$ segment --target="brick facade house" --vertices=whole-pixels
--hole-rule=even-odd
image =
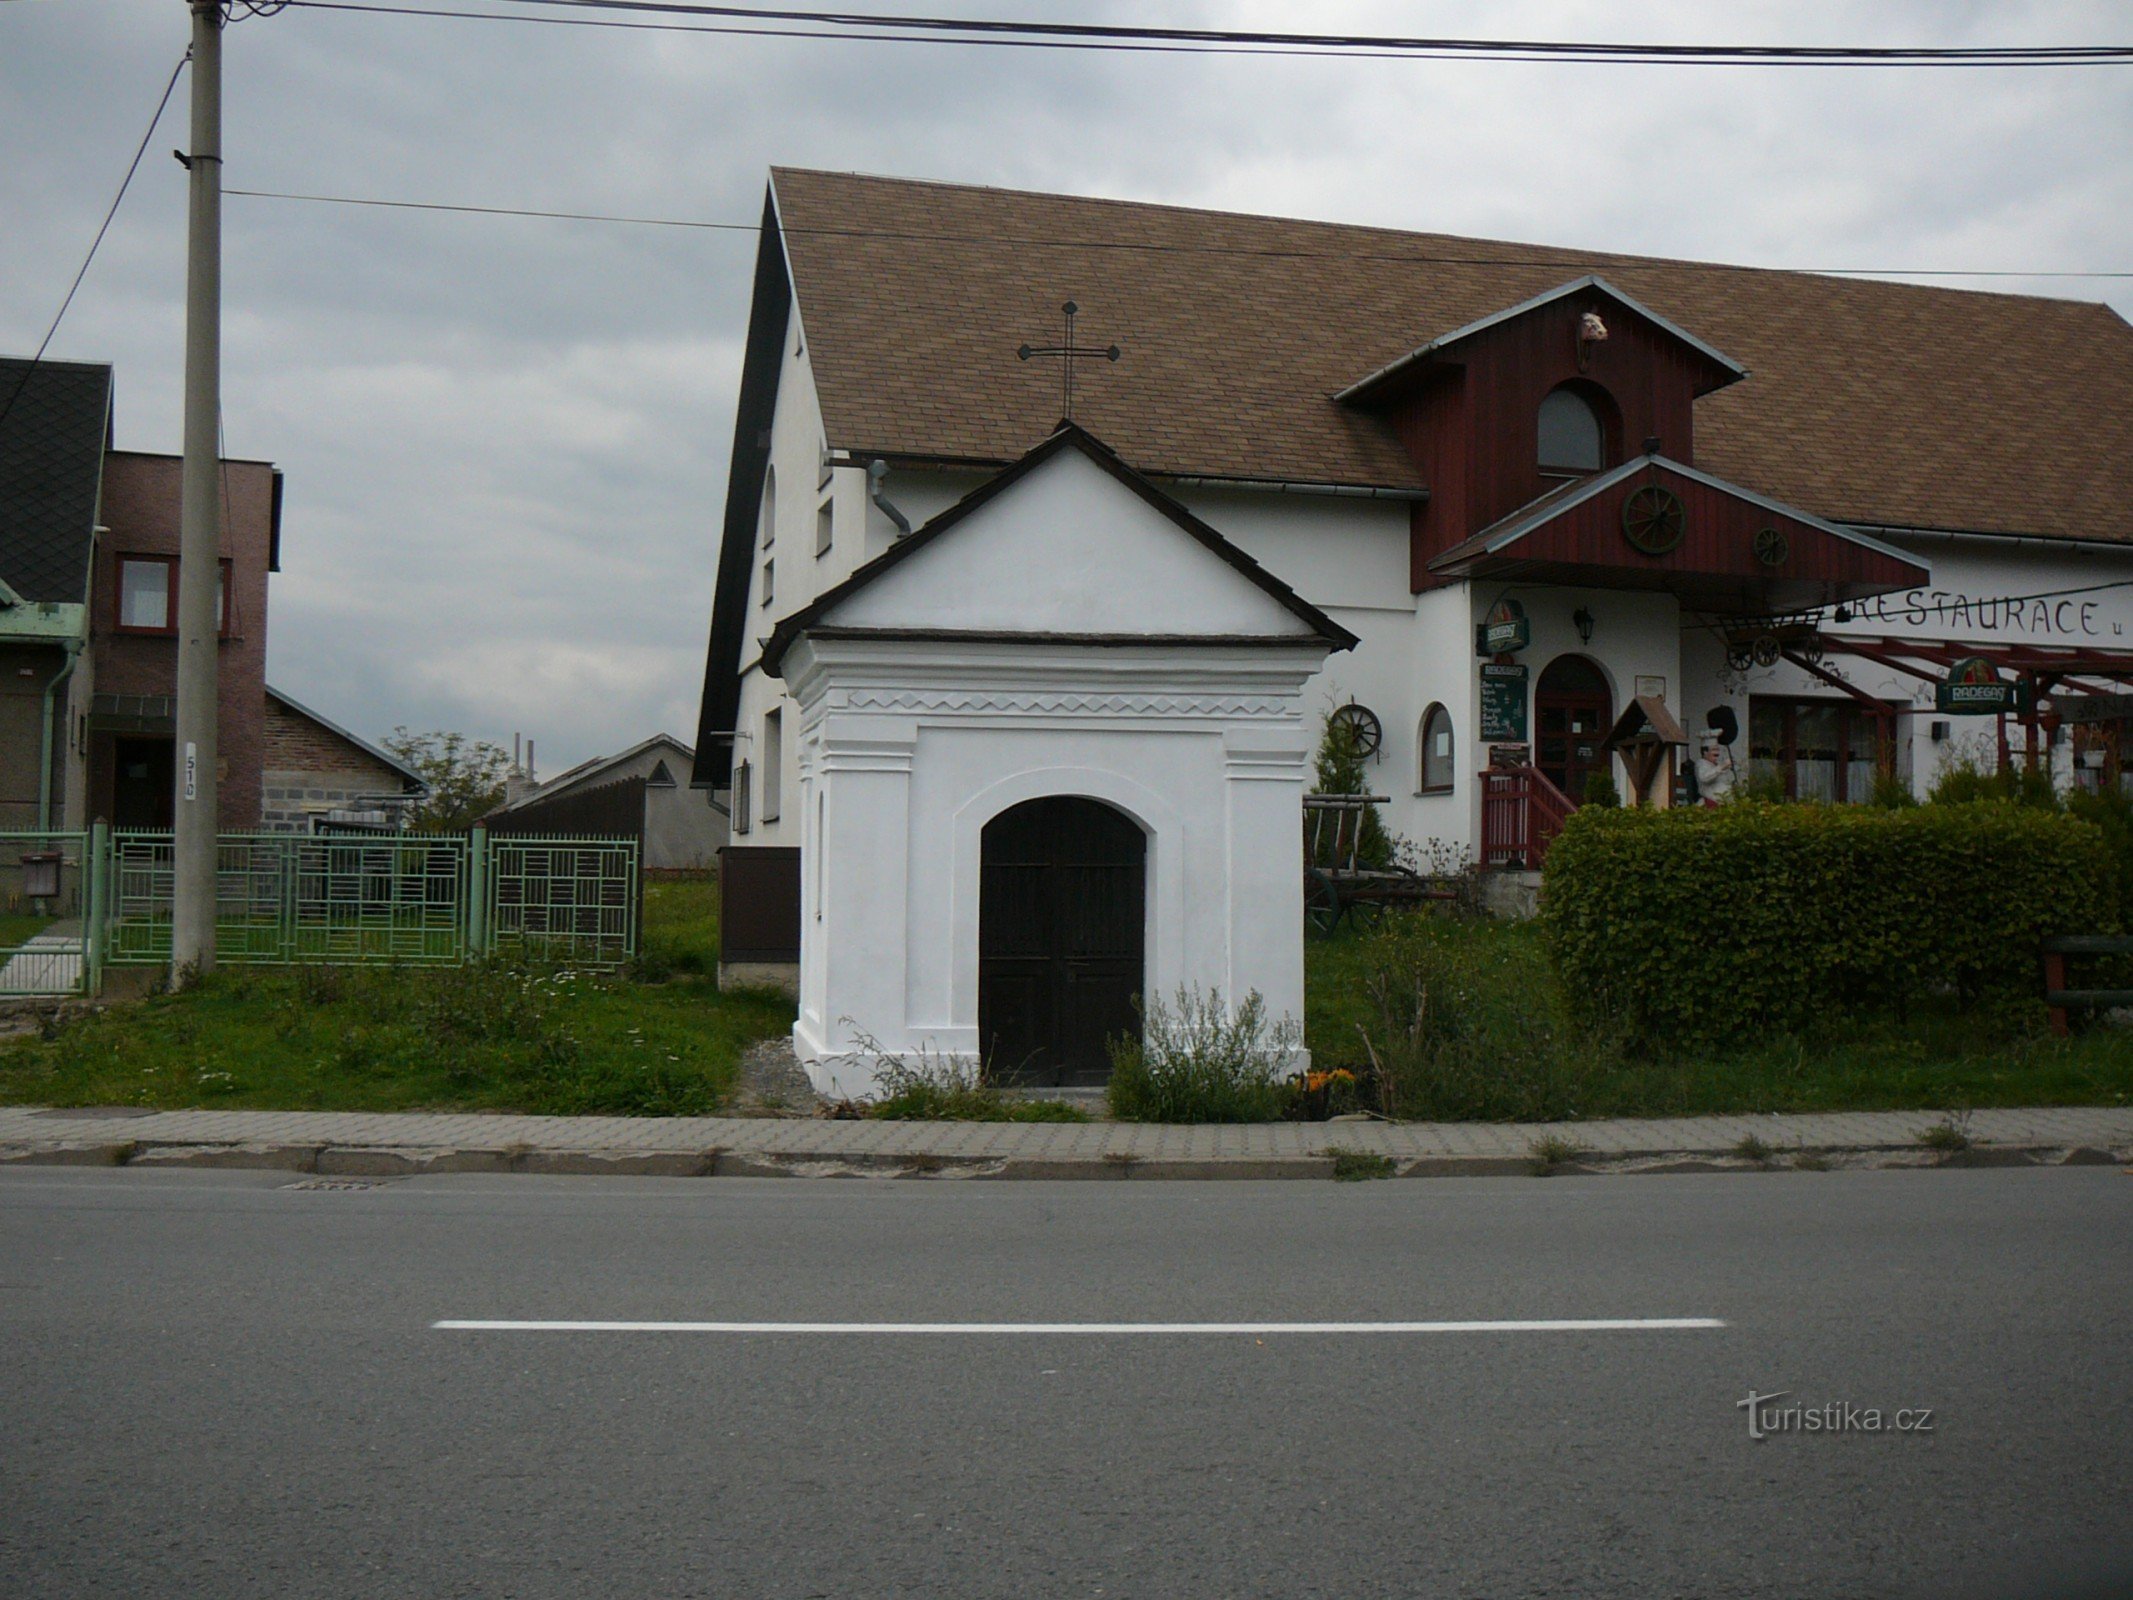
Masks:
[[[121,828],[168,828],[173,816],[176,643],[175,612],[182,462],[180,456],[112,449],[113,373],[103,364],[0,359],[0,661],[8,692],[0,698],[0,828],[80,829],[99,819]],[[220,828],[251,830],[261,822],[269,575],[278,568],[283,476],[268,461],[225,460],[221,471],[224,506],[219,713]]]

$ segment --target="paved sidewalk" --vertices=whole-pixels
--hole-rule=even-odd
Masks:
[[[1234,1126],[844,1121],[810,1119],[557,1117],[469,1114],[202,1111],[148,1112],[124,1108],[51,1109],[0,1106],[0,1162],[264,1167],[347,1176],[453,1171],[628,1172],[686,1176],[890,1174],[1021,1177],[1330,1177],[1334,1150],[1387,1157],[1398,1175],[1475,1175],[1536,1170],[1536,1144],[1552,1138],[1582,1153],[1563,1165],[1602,1170],[1718,1170],[1759,1166],[2112,1163],[2133,1161],[2133,1107],[1982,1110],[1958,1120],[1974,1144],[1967,1150],[1929,1149],[1919,1136],[1948,1117],[1934,1112],[1779,1115],[1534,1124],[1389,1124],[1367,1120]],[[1762,1164],[1740,1154],[1751,1137],[1772,1153]]]

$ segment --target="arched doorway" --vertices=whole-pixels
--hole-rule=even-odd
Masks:
[[[982,830],[978,1006],[981,1050],[1001,1081],[1045,1085],[1100,1085],[1108,1079],[1107,1038],[1139,1031],[1134,999],[1143,992],[1146,838],[1137,824],[1107,804],[1081,797],[1055,796],[1024,802],[995,816]]]
[[[1535,690],[1536,767],[1572,801],[1582,803],[1586,779],[1591,773],[1609,771],[1612,759],[1602,747],[1612,724],[1611,695],[1605,678],[1594,663],[1582,656],[1566,655],[1556,658],[1543,671]]]

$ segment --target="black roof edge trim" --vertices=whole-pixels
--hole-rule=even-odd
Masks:
[[[730,781],[733,739],[740,703],[740,658],[746,630],[748,593],[763,479],[783,360],[784,335],[791,314],[792,287],[786,266],[773,186],[766,186],[730,465],[715,593],[691,785],[724,788]]]

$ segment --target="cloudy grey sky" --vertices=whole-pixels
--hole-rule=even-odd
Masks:
[[[753,222],[769,164],[785,163],[1271,212],[1608,249],[1807,268],[2133,269],[2133,69],[1814,71],[1189,57],[728,38],[293,10],[233,25],[226,41],[226,181],[231,187]],[[400,725],[539,739],[544,772],[664,729],[693,736],[754,239],[751,235],[231,200],[225,219],[225,423],[230,453],[274,459],[288,474],[283,571],[273,586],[269,674],[277,686],[371,737]],[[45,331],[187,37],[179,0],[10,0],[0,13],[0,351],[28,354]],[[940,13],[1426,33],[1529,37],[1846,44],[2129,43],[2122,4],[1772,4],[1113,4],[1106,0],[941,4]],[[179,443],[182,331],[183,85],[51,353],[117,363],[119,445],[173,451]],[[1978,282],[2133,307],[2133,280]]]

